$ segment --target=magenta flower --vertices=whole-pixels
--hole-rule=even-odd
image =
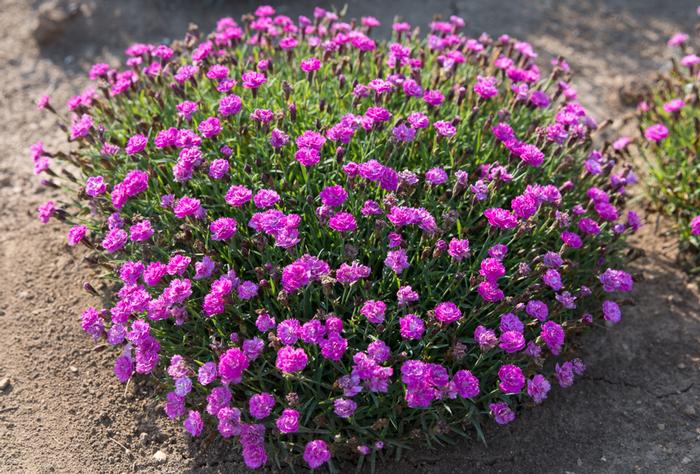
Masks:
[[[242,107],[242,101],[240,97],[234,94],[233,94],[222,97],[219,101],[218,112],[224,117],[237,114],[241,111]]]
[[[406,269],[410,267],[407,254],[404,249],[400,249],[394,250],[388,252],[386,257],[383,263],[392,270],[398,275],[399,275]]]
[[[602,303],[602,309],[605,320],[610,322],[616,325],[621,319],[621,311],[618,305],[613,301],[607,300]]]
[[[420,340],[425,330],[425,323],[421,318],[414,314],[408,314],[400,318],[400,334],[405,339]]]
[[[500,425],[505,425],[513,421],[516,417],[515,413],[510,408],[507,403],[503,402],[497,402],[489,404],[489,408],[491,413],[494,417],[495,421]]]
[[[698,215],[691,220],[690,224],[691,234],[694,235],[700,235],[700,215]]]
[[[349,232],[353,231],[357,229],[357,223],[354,217],[351,213],[345,212],[339,212],[332,217],[329,221],[328,224],[330,228],[339,232]]]
[[[510,394],[519,394],[525,385],[525,379],[521,369],[515,365],[507,364],[500,367],[498,373],[498,377],[500,381],[499,388],[503,393]]]
[[[206,138],[210,138],[219,134],[222,130],[220,122],[218,118],[214,117],[209,117],[199,123],[198,129],[201,134]]]
[[[386,304],[382,301],[368,300],[363,305],[359,313],[366,317],[369,322],[375,324],[381,324],[384,320],[384,316],[386,308]]]
[[[488,77],[478,76],[475,84],[473,87],[474,92],[478,94],[481,98],[488,99],[497,95],[498,95],[497,80],[495,77]]]
[[[102,246],[107,252],[112,253],[116,252],[122,249],[126,243],[128,238],[128,234],[124,230],[117,228],[110,230],[105,236],[102,242]]]
[[[538,404],[543,402],[547,397],[547,395],[551,388],[549,381],[541,374],[537,374],[527,381],[527,394],[532,398],[534,402]]]
[[[564,343],[565,333],[561,325],[553,321],[547,321],[542,324],[540,335],[547,346],[548,346],[553,355],[559,355],[559,354]]]
[[[300,66],[301,70],[308,73],[319,70],[321,66],[321,61],[315,57],[311,57],[305,59],[301,61]]]
[[[81,242],[86,235],[88,228],[84,225],[78,225],[72,227],[68,233],[67,240],[69,246],[74,246]]]
[[[259,73],[254,71],[248,71],[242,74],[242,84],[244,88],[251,89],[256,89],[268,81],[266,77],[263,73]]]
[[[304,450],[303,458],[311,469],[316,469],[329,461],[331,457],[331,454],[325,441],[318,439],[307,443]]]
[[[199,412],[194,410],[190,410],[188,416],[184,422],[184,426],[186,430],[191,436],[196,437],[202,433],[204,426],[201,416]]]
[[[238,348],[233,348],[226,351],[222,356],[218,364],[218,371],[223,383],[240,383],[243,373],[249,367],[249,361],[243,352]]]
[[[457,321],[461,318],[462,314],[458,307],[454,303],[447,301],[449,302],[444,302],[437,305],[434,310],[436,319],[446,324],[449,324]]]
[[[300,413],[296,409],[285,408],[282,413],[277,419],[275,423],[280,432],[287,434],[298,432]]]
[[[154,235],[155,231],[152,227],[151,222],[147,219],[145,219],[131,226],[129,230],[131,240],[135,242],[141,242],[146,241]]]
[[[87,195],[92,197],[96,197],[105,193],[107,189],[107,186],[102,176],[93,176],[86,179],[85,191]]]
[[[667,128],[663,124],[660,123],[650,126],[644,130],[644,135],[647,140],[655,142],[659,142],[667,137],[669,132]]]
[[[140,134],[136,134],[129,138],[125,148],[126,153],[129,155],[135,154],[144,150],[146,146],[148,141],[145,136]]]
[[[277,353],[276,366],[279,370],[285,373],[293,373],[301,371],[307,366],[308,358],[305,352],[302,348],[294,348],[288,345],[281,348]]]
[[[275,404],[275,399],[270,393],[262,393],[251,396],[249,400],[249,411],[251,416],[257,419],[263,419],[269,416]]]

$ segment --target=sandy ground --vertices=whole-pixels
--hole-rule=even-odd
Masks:
[[[0,472],[169,472],[245,472],[234,444],[218,441],[206,446],[188,441],[180,428],[163,417],[147,385],[131,384],[127,391],[111,376],[112,353],[94,345],[80,332],[78,314],[90,297],[79,290],[82,282],[93,277],[78,252],[71,255],[64,246],[64,228],[57,224],[41,227],[32,211],[50,196],[34,179],[26,147],[40,138],[51,147],[61,141],[52,119],[37,112],[31,102],[48,91],[59,105],[85,84],[84,71],[96,59],[113,61],[131,41],[158,41],[179,37],[192,20],[208,31],[219,16],[241,14],[252,9],[254,2],[205,0],[200,2],[162,1],[83,2],[81,13],[73,17],[29,0],[0,0],[0,276],[0,379],[8,378],[7,386],[0,391]],[[669,473],[700,472],[700,294],[675,264],[675,244],[652,219],[634,245],[644,254],[632,264],[638,283],[622,323],[610,331],[597,330],[582,338],[582,354],[588,365],[588,374],[569,391],[556,390],[542,408],[524,411],[516,422],[503,429],[490,430],[488,447],[465,441],[446,451],[415,453],[403,461],[381,468],[387,472],[619,473],[632,472]],[[439,1],[381,2],[349,1],[352,16],[372,14],[388,24],[396,11],[413,24],[425,24],[434,13],[459,14],[468,20],[470,32],[507,33],[533,42],[544,58],[562,53],[579,73],[577,82],[582,102],[599,117],[619,117],[628,111],[618,97],[621,86],[650,77],[668,58],[664,40],[676,30],[692,31],[696,2],[675,0],[544,1]],[[309,12],[315,2],[291,1],[278,11],[291,15]],[[60,19],[37,27],[40,9],[45,18]],[[157,450],[166,456],[160,460],[153,458]]]

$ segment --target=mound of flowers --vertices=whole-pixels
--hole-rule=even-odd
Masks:
[[[656,209],[672,217],[677,224],[682,252],[690,254],[691,272],[700,274],[700,160],[698,156],[700,148],[700,102],[698,87],[700,72],[700,57],[695,54],[690,45],[690,37],[684,33],[678,33],[669,38],[668,45],[678,52],[678,57],[674,58],[671,70],[657,81],[650,96],[638,104],[638,113],[642,129],[641,153],[648,163],[650,179],[648,190],[648,195]]]
[[[108,307],[89,307],[80,316],[84,331],[120,349],[113,371],[121,382],[147,374],[162,388],[164,413],[195,437],[213,432],[239,441],[245,463],[251,468],[303,459],[311,469],[350,455],[375,457],[413,445],[438,444],[457,435],[471,436],[489,416],[501,425],[515,420],[517,405],[543,402],[552,386],[569,387],[586,367],[568,354],[573,336],[594,324],[617,323],[622,315],[613,293],[630,291],[633,279],[621,269],[626,236],[639,228],[637,215],[623,210],[626,188],[636,180],[626,165],[594,148],[591,136],[597,125],[576,100],[566,61],[554,59],[551,72],[541,72],[531,45],[507,36],[467,38],[461,17],[431,23],[426,37],[406,23],[393,23],[391,41],[371,39],[379,21],[369,16],[352,22],[319,8],[295,21],[263,6],[239,22],[224,17],[208,37],[193,29],[172,45],[134,44],[127,49],[125,67],[95,64],[88,74],[95,84],[70,100],[69,153],[50,153],[39,143],[31,147],[37,171],[47,186],[67,186],[69,194],[38,208],[42,222],[54,217],[70,224],[68,246],[86,245],[90,260],[110,269],[102,296]],[[48,97],[41,97],[38,106],[56,112]]]

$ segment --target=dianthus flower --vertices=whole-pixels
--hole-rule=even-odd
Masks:
[[[434,310],[436,319],[446,324],[453,323],[461,318],[462,314],[458,307],[454,303],[447,301],[449,302],[444,302],[437,305]]]
[[[316,469],[329,461],[331,457],[331,454],[325,441],[316,439],[307,443],[304,450],[303,458],[311,469]]]
[[[294,348],[288,345],[283,347],[278,351],[276,361],[276,367],[281,371],[287,373],[292,373],[301,371],[307,366],[308,358],[305,352],[302,348]]]
[[[498,373],[498,377],[500,381],[499,388],[503,393],[510,394],[519,394],[525,384],[525,379],[521,369],[515,365],[507,364],[500,367]]]

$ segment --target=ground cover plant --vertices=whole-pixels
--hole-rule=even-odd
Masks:
[[[700,275],[700,160],[698,156],[700,149],[700,103],[698,87],[698,75],[700,71],[700,58],[692,51],[690,35],[678,33],[669,39],[668,45],[678,52],[670,70],[661,76],[652,88],[651,94],[639,104],[638,109],[644,138],[641,142],[641,152],[648,165],[650,178],[647,193],[655,209],[671,217],[676,222],[683,260],[687,263],[691,274]]]
[[[224,17],[208,37],[193,29],[172,45],[133,44],[122,69],[98,63],[89,70],[95,85],[69,101],[68,152],[48,152],[40,142],[31,147],[36,171],[48,187],[64,186],[64,198],[44,204],[37,211],[42,222],[55,217],[70,224],[68,246],[87,245],[90,259],[108,269],[105,288],[85,287],[102,299],[80,315],[84,331],[121,349],[113,370],[122,383],[143,375],[162,388],[164,412],[196,437],[213,432],[239,441],[246,464],[251,468],[303,459],[308,467],[333,466],[333,457],[397,454],[411,444],[437,445],[480,428],[487,416],[504,425],[514,420],[519,403],[542,403],[554,384],[567,388],[585,371],[584,362],[568,354],[573,336],[594,324],[619,322],[621,313],[613,294],[632,290],[632,278],[622,270],[626,236],[640,226],[637,215],[623,210],[627,189],[637,179],[613,148],[595,149],[591,136],[597,124],[576,101],[566,62],[557,58],[543,74],[530,44],[509,38],[466,37],[463,19],[435,20],[424,37],[406,23],[395,22],[390,42],[371,39],[377,20],[368,16],[355,23],[323,9],[293,20],[262,6],[239,22]],[[37,106],[58,114],[48,97],[41,97]]]

